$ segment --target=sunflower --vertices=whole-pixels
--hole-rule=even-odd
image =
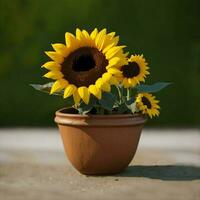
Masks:
[[[132,55],[128,61],[128,64],[121,67],[121,75],[117,76],[119,80],[121,80],[122,83],[125,88],[133,87],[140,83],[140,82],[144,82],[146,77],[149,73],[148,71],[149,67],[148,67],[144,57],[142,56],[144,55]]]
[[[154,98],[156,97],[149,93],[139,93],[136,99],[136,104],[139,110],[142,111],[143,114],[148,114],[150,117],[151,118],[154,116],[159,115],[159,112],[160,106],[158,105],[159,101]]]
[[[123,48],[126,46],[118,46],[119,36],[115,36],[115,32],[107,33],[106,29],[99,31],[95,28],[90,34],[85,30],[76,29],[76,34],[74,35],[68,32],[65,35],[66,45],[58,43],[51,45],[55,51],[50,51],[44,52],[53,60],[46,63],[42,66],[50,71],[43,76],[55,80],[55,81],[51,89],[50,94],[52,94],[59,91],[64,90],[64,98],[71,96],[73,96],[75,104],[79,104],[80,100],[82,99],[84,103],[88,104],[91,94],[95,96],[96,98],[101,99],[103,91],[108,92],[111,90],[111,84],[117,84],[118,80],[112,75],[116,74],[121,75],[120,66],[127,64],[126,56],[123,52]]]

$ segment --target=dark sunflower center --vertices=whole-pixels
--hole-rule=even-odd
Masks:
[[[128,65],[122,66],[122,72],[124,77],[128,78],[132,78],[137,76],[137,74],[138,76],[140,72],[140,68],[139,65],[135,62],[130,62]]]
[[[152,106],[150,101],[148,100],[149,99],[143,96],[142,99],[143,104],[147,106],[148,109],[151,109]]]
[[[75,59],[74,60],[72,67],[72,68],[75,72],[88,71],[96,66],[94,65],[96,64],[94,59],[92,55],[90,54],[87,55],[81,55]]]
[[[88,86],[95,83],[95,82],[98,78],[102,76],[102,74],[106,72],[106,67],[108,64],[108,62],[103,53],[98,50],[98,49],[90,47],[81,47],[70,54],[63,62],[61,71],[63,74],[65,79],[69,81],[69,83],[76,85],[77,87],[84,86]]]

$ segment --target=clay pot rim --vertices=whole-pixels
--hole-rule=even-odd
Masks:
[[[56,116],[66,117],[81,118],[91,118],[89,117],[96,118],[127,118],[132,117],[130,118],[136,117],[140,117],[145,118],[145,115],[137,113],[133,114],[108,114],[104,115],[96,114],[74,114],[61,112],[67,108],[62,108],[56,111]]]
[[[66,109],[67,108],[63,108],[56,111],[56,113],[55,122],[59,124],[75,126],[130,126],[134,125],[143,124],[147,121],[147,118],[142,114],[121,114],[101,115],[91,114],[85,115],[77,114],[63,113],[62,111]]]

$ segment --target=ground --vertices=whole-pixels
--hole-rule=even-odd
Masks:
[[[46,200],[67,199],[71,200],[86,199],[90,199],[127,200],[131,199],[138,200],[152,200],[156,199],[163,200],[200,200],[200,130],[144,130],[140,142],[136,156],[126,170],[120,174],[112,176],[102,176],[98,177],[86,176],[79,174],[71,165],[67,160],[64,153],[62,143],[57,129],[0,129],[0,199],[5,200],[32,200],[39,199]]]

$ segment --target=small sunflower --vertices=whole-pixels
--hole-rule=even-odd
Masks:
[[[149,93],[139,93],[136,99],[136,104],[139,110],[142,111],[143,114],[148,114],[150,117],[151,118],[154,116],[158,116],[159,114],[159,112],[160,106],[158,105],[159,101],[154,98],[156,97]]]
[[[117,75],[121,81],[124,87],[126,88],[133,87],[140,83],[145,81],[146,75],[150,74],[148,71],[149,67],[148,67],[144,57],[142,56],[144,55],[132,55],[128,61],[128,64],[121,67],[121,72],[123,73],[119,76]]]
[[[126,56],[123,52],[123,48],[126,46],[118,46],[119,36],[115,36],[115,32],[107,33],[106,29],[101,30],[100,32],[95,28],[90,34],[85,30],[76,29],[76,36],[68,32],[65,35],[66,45],[58,43],[56,44],[52,44],[52,46],[55,51],[49,51],[45,52],[53,61],[47,62],[42,66],[50,71],[43,76],[55,80],[55,81],[51,89],[51,94],[60,90],[64,90],[64,98],[66,98],[73,95],[74,101],[76,105],[80,102],[81,98],[87,105],[89,102],[90,94],[94,95],[96,98],[101,99],[102,91],[110,92],[110,84],[117,84],[118,80],[112,75],[117,74],[121,74],[120,66],[127,64]]]

